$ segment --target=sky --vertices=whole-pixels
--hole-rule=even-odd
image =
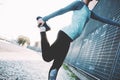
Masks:
[[[29,37],[32,44],[34,44],[35,41],[39,41],[40,40],[39,29],[38,27],[37,29],[37,24],[36,17],[39,16],[45,16],[61,8],[74,1],[75,0],[50,0],[52,1],[46,0],[0,0],[0,36],[3,36],[10,40],[15,40],[17,39],[19,35],[23,35]],[[54,41],[56,38],[58,30],[65,26],[66,26],[71,22],[71,18],[72,12],[69,12],[65,14],[54,18],[49,20],[47,23],[51,26],[51,31],[47,32],[50,43],[54,42]]]

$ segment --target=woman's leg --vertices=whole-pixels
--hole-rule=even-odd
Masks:
[[[53,63],[49,71],[49,80],[56,80],[56,78],[58,71],[62,64],[67,54],[70,44],[71,40],[72,41],[64,32],[60,31],[58,34],[57,40],[50,46],[49,41],[48,43],[47,37],[45,32],[41,32],[41,39],[42,53],[43,59],[48,62],[54,59]]]
[[[50,45],[47,38],[46,32],[42,32],[40,33],[41,35],[41,42],[42,54],[43,59],[48,62],[54,59],[53,58],[53,57],[50,52]]]
[[[56,77],[59,69],[63,63],[64,60],[67,54],[70,44],[71,40],[72,41],[64,32],[60,31],[58,35],[58,37],[56,41],[51,47],[52,48],[54,48],[54,56],[55,54],[54,60],[49,72],[49,80],[56,80]]]

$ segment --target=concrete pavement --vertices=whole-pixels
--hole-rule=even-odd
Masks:
[[[44,62],[40,54],[42,53],[38,53],[33,51],[16,45],[0,40],[0,80],[47,80],[48,76],[48,72],[50,67],[52,63],[53,62],[48,63]],[[71,71],[70,73],[67,69],[66,71],[62,66],[61,69],[59,71],[58,75],[57,80],[76,80],[72,77],[71,76]]]

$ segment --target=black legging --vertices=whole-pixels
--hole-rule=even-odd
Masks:
[[[47,37],[45,32],[41,32],[41,40],[42,54],[43,59],[48,62],[52,60],[54,60],[54,61],[51,67],[50,72],[51,70],[56,68],[58,71],[59,69],[63,63],[64,60],[67,54],[70,44],[71,40],[72,42],[71,38],[66,35],[63,31],[59,31],[56,41],[50,46],[49,41],[48,43]]]

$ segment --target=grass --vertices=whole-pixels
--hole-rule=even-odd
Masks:
[[[70,76],[72,80],[78,80],[78,78],[69,68],[66,64],[63,64],[63,68],[67,71],[68,71],[68,75]]]

